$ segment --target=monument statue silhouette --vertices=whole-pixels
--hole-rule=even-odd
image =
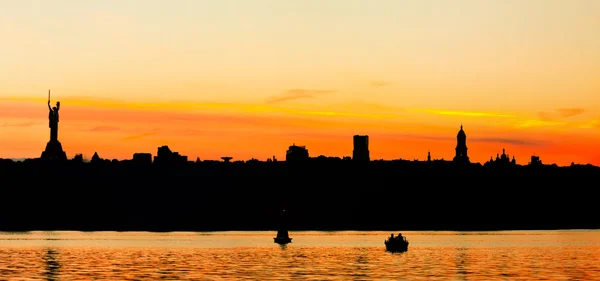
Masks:
[[[63,160],[67,160],[66,154],[63,150],[62,145],[58,139],[58,129],[59,117],[60,101],[57,102],[55,107],[51,107],[50,102],[50,89],[48,95],[49,122],[50,134],[50,140],[47,144],[44,152],[42,152],[41,159]]]

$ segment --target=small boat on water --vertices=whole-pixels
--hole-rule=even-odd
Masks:
[[[289,237],[289,234],[286,226],[285,215],[285,210],[283,210],[281,216],[280,228],[277,233],[277,235],[274,239],[274,243],[280,244],[281,245],[285,245],[292,242],[292,238]]]
[[[274,239],[274,243],[281,244],[279,245],[284,245],[292,242],[292,238],[290,238],[287,230],[279,230],[276,237],[272,239]]]
[[[395,238],[393,233],[384,243],[386,247],[386,251],[393,252],[407,252],[409,243],[406,239],[406,238],[399,233]]]

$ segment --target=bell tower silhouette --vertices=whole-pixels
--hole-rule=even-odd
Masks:
[[[466,163],[470,163],[470,161],[467,153],[468,149],[466,145],[466,133],[464,132],[462,124],[461,125],[460,129],[457,135],[457,145],[455,149],[455,153],[454,162]]]

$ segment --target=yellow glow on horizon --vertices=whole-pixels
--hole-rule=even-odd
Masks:
[[[401,118],[376,118],[377,114],[324,114],[320,111],[308,111],[291,107],[284,107],[205,103],[205,110],[197,110],[198,106],[174,103],[152,103],[153,107],[141,106],[127,102],[106,102],[82,99],[67,99],[63,102],[60,139],[69,153],[84,152],[88,155],[97,152],[105,156],[128,159],[132,153],[142,151],[151,152],[161,145],[169,145],[174,149],[192,157],[199,156],[203,159],[218,159],[223,152],[239,159],[260,158],[275,155],[280,158],[290,143],[307,144],[312,155],[347,156],[352,149],[351,135],[364,134],[370,135],[373,159],[422,159],[427,151],[434,151],[439,158],[451,159],[456,135],[460,122],[436,118],[439,112],[457,112],[450,110],[405,109]],[[599,157],[589,153],[572,152],[575,148],[544,141],[555,137],[553,131],[530,131],[535,128],[563,126],[572,135],[586,141],[577,143],[578,149],[592,147],[599,138],[592,133],[597,119],[580,118],[576,121],[546,121],[525,116],[514,115],[510,118],[499,117],[502,122],[494,126],[482,119],[482,114],[476,114],[466,127],[472,161],[485,161],[502,147],[507,147],[521,164],[531,153],[548,154],[544,159],[565,164],[578,159],[577,155],[584,161],[598,164]],[[0,117],[5,121],[0,130],[6,137],[0,141],[0,146],[15,148],[11,157],[36,157],[47,138],[47,114],[41,99],[18,99],[0,101]],[[438,125],[424,125],[419,123],[437,119]],[[500,113],[492,113],[484,118],[507,115]],[[519,131],[510,130],[512,126]],[[339,108],[348,108],[340,104]],[[31,141],[23,142],[24,138]]]

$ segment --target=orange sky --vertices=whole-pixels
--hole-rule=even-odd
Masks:
[[[46,102],[47,89],[53,89],[53,101],[62,101],[59,138],[69,157],[81,152],[89,158],[97,150],[101,157],[127,159],[135,152],[156,152],[157,146],[166,145],[190,158],[217,159],[226,155],[238,159],[284,157],[287,147],[293,143],[307,146],[311,155],[351,156],[353,134],[369,134],[372,159],[425,159],[429,150],[434,158],[453,158],[456,132],[463,123],[472,161],[485,161],[505,149],[521,164],[526,164],[534,153],[547,163],[600,163],[597,145],[600,140],[600,1],[520,0],[491,1],[469,0],[394,1],[378,0],[283,1],[273,0],[237,1],[164,1],[160,0],[96,1],[57,0],[52,2],[13,1],[0,10],[1,65],[0,70],[0,158],[39,157],[49,137]]]
[[[516,156],[518,163],[526,164],[534,153],[541,156],[543,161],[567,164],[571,162],[600,164],[600,153],[592,149],[598,142],[598,119],[584,118],[585,109],[572,109],[546,113],[539,116],[529,116],[510,113],[489,113],[377,107],[352,105],[332,107],[268,105],[201,103],[175,103],[153,104],[129,103],[106,100],[99,101],[65,97],[61,103],[61,119],[59,137],[69,156],[80,152],[89,157],[96,151],[104,158],[130,159],[134,152],[150,152],[155,154],[158,146],[167,144],[174,150],[193,158],[218,159],[222,156],[232,156],[237,159],[266,158],[273,156],[284,160],[286,148],[293,143],[307,146],[311,155],[348,156],[352,155],[352,135],[357,134],[369,134],[372,159],[425,159],[429,149],[435,159],[452,159],[454,151],[456,134],[462,121],[467,133],[470,156],[473,161],[485,161],[505,148],[508,154]],[[0,100],[1,131],[0,147],[12,149],[2,149],[2,158],[38,157],[50,136],[44,99]]]

